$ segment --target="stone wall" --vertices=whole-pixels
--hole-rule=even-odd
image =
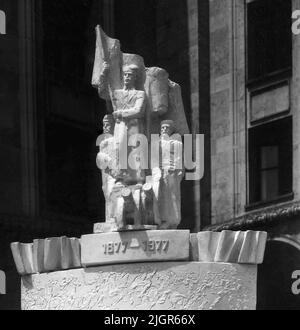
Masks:
[[[22,207],[21,160],[20,124],[19,99],[20,95],[19,84],[19,44],[18,3],[7,0],[1,2],[1,9],[6,13],[7,27],[6,35],[0,35],[0,63],[6,65],[1,65],[0,72],[1,77],[0,84],[0,157],[1,161],[0,166],[0,213],[22,213]]]
[[[291,108],[293,115],[293,186],[294,198],[298,201],[300,198],[300,106],[299,108],[300,100],[300,64],[299,60],[300,56],[300,39],[298,35],[293,35],[293,72],[291,92]],[[293,0],[293,10],[300,10],[300,0]]]
[[[210,48],[209,41],[209,1],[205,1],[187,0],[188,17],[189,51],[190,94],[191,114],[191,132],[194,134],[204,134],[204,176],[201,180],[187,183],[194,186],[194,197],[195,219],[194,231],[197,232],[206,225],[210,223],[211,209],[211,163],[210,140],[210,57],[209,52]]]
[[[7,26],[6,35],[0,35],[0,98],[0,184],[0,269],[6,273],[7,279],[7,295],[0,295],[0,308],[17,308],[20,292],[15,286],[18,282],[18,274],[16,273],[13,261],[10,257],[9,244],[7,238],[11,237],[4,228],[3,223],[7,220],[8,214],[22,214],[23,210],[22,181],[22,164],[21,125],[20,106],[19,102],[20,96],[20,71],[19,64],[20,58],[19,17],[19,7],[17,2],[6,0],[1,2],[1,8],[6,14]]]
[[[234,191],[233,186],[233,147],[231,99],[232,88],[231,57],[231,1],[226,1],[210,0],[210,59],[211,91],[210,95],[211,99],[211,147],[212,169],[212,206],[211,213],[212,223],[224,222],[233,216]]]

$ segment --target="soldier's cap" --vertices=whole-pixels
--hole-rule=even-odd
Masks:
[[[175,130],[175,124],[173,120],[163,120],[160,125],[162,127],[164,125],[168,125]]]
[[[124,65],[123,68],[123,72],[135,72],[137,75],[140,69],[137,65],[133,64],[128,64],[130,65]]]

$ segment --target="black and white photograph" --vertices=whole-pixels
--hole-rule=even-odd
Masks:
[[[0,0],[0,310],[30,311],[37,310],[94,310],[100,312],[99,326],[157,327],[162,326],[200,326],[201,312],[212,310],[300,310],[300,0]]]

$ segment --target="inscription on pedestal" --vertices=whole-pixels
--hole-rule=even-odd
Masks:
[[[151,240],[152,241],[143,241],[141,246],[138,242],[131,243],[129,242],[111,242],[104,244],[103,245],[104,250],[104,254],[111,254],[126,253],[128,249],[138,249],[142,248],[145,252],[149,251],[150,252],[159,252],[161,251],[166,252],[168,251],[169,241],[163,241],[159,240],[155,241]]]
[[[188,260],[189,256],[189,230],[169,230],[167,231],[144,231],[122,232],[116,232],[87,235],[82,236],[81,240],[82,258],[82,264],[86,267],[105,264],[123,263],[166,260]]]

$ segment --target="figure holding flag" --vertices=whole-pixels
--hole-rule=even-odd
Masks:
[[[145,80],[145,68],[143,60],[140,56],[131,54],[123,54],[120,50],[119,41],[108,37],[98,25],[96,29],[97,39],[97,43],[94,70],[92,84],[97,87],[100,98],[108,99],[112,102],[113,114],[115,120],[114,137],[117,154],[117,163],[119,167],[116,176],[116,183],[126,185],[143,184],[145,181],[145,175],[143,170],[139,164],[139,160],[143,155],[136,155],[136,165],[134,169],[129,167],[127,162],[128,156],[133,148],[128,146],[128,141],[131,137],[131,141],[134,145],[134,137],[138,134],[145,134],[145,114],[147,101],[147,97],[143,87]]]

